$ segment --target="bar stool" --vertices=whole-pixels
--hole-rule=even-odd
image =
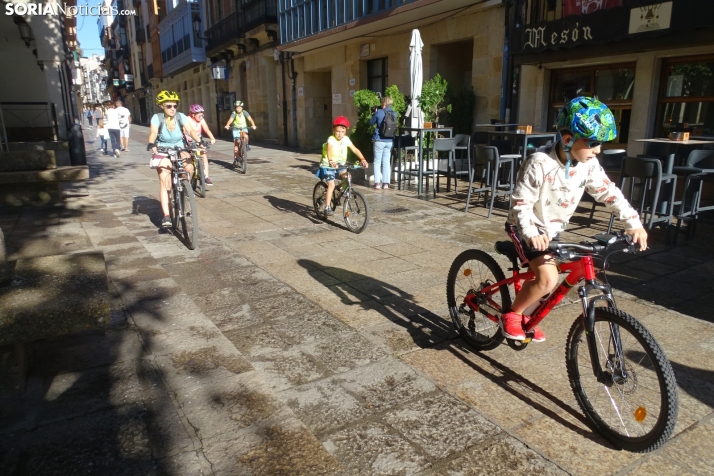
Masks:
[[[673,174],[662,174],[662,162],[657,159],[634,157],[625,157],[622,162],[620,182],[620,188],[625,196],[639,213],[648,229],[652,229],[653,225],[666,225],[668,233],[673,219],[674,196],[677,176]],[[660,203],[660,191],[663,183],[671,183],[667,197],[663,197]],[[637,203],[633,203],[634,199],[636,183],[637,179],[641,181],[641,188]],[[612,212],[607,232],[611,232],[614,220],[614,214]],[[624,185],[629,179],[629,194]]]
[[[471,195],[475,192],[479,194],[483,192],[490,194],[490,198],[488,218],[491,217],[494,201],[497,196],[511,196],[514,185],[515,165],[516,161],[520,158],[520,154],[512,154],[500,155],[498,149],[494,146],[490,146],[476,145],[473,163],[470,167],[469,188],[466,203],[465,212],[467,212],[470,203]],[[480,169],[480,187],[474,188],[474,178],[479,172]],[[485,194],[484,207],[489,196]]]

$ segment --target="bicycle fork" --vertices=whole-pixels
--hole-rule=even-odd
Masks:
[[[598,347],[603,345],[595,332],[595,310],[597,301],[606,301],[612,308],[616,309],[610,286],[596,283],[595,280],[588,280],[585,285],[579,287],[578,291],[583,307],[583,322],[593,373],[598,382],[611,387],[615,382],[629,378],[625,369],[621,364],[617,369],[616,362],[624,362],[622,347],[618,325],[609,322],[611,343],[614,351],[613,355],[608,354],[608,349],[603,348],[602,352],[612,365],[611,372],[602,369]],[[600,290],[603,294],[589,299],[588,295],[591,290]]]

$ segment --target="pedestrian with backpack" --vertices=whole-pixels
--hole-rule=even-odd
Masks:
[[[369,122],[370,125],[376,125],[373,137],[374,165],[374,189],[389,189],[391,169],[391,153],[393,146],[393,141],[396,134],[397,125],[396,114],[392,109],[393,100],[390,96],[386,96],[381,99],[381,106],[377,108]]]

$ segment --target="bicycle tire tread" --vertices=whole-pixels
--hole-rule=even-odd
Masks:
[[[676,425],[678,413],[678,396],[676,380],[672,367],[664,352],[650,332],[635,318],[626,312],[610,307],[596,309],[596,312],[608,313],[616,319],[620,319],[644,340],[662,373],[664,384],[664,390],[667,396],[665,400],[667,405],[664,426],[650,439],[655,440],[647,446],[631,444],[613,435],[608,430],[602,431],[599,424],[590,417],[590,412],[578,394],[579,380],[575,375],[570,363],[571,359],[572,344],[574,335],[582,325],[582,317],[575,321],[568,334],[565,351],[567,372],[569,381],[579,406],[588,419],[599,433],[613,444],[625,450],[641,453],[651,452],[659,448],[667,442],[671,436]]]

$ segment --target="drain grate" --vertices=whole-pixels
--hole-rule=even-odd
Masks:
[[[395,214],[404,213],[410,211],[406,208],[402,207],[396,207],[398,208],[386,209],[381,211],[382,213],[389,214]]]

